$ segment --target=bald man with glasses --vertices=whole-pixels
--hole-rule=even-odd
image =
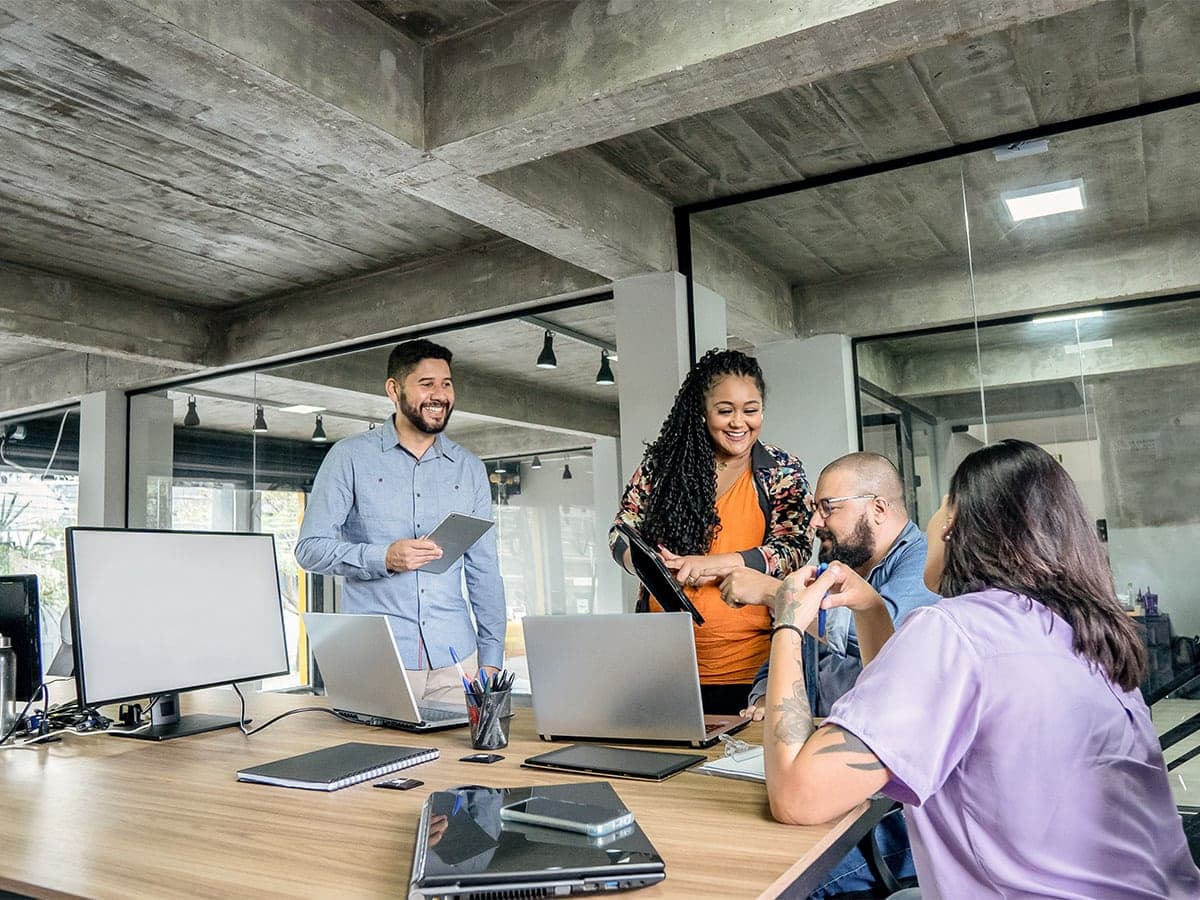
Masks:
[[[912,609],[935,602],[939,598],[925,587],[923,577],[927,546],[924,534],[909,518],[904,503],[902,481],[890,460],[874,453],[852,453],[833,461],[821,472],[814,495],[816,508],[810,524],[819,543],[818,558],[821,563],[840,562],[857,572],[882,598],[897,628]],[[825,638],[818,644],[815,633],[806,643],[818,676],[808,681],[813,714],[822,716],[854,683],[862,666],[853,617],[845,607],[828,611]],[[783,582],[747,568],[734,570],[722,581],[722,596],[730,603],[744,602],[747,598],[774,595]],[[758,719],[763,715],[758,705],[765,694],[768,666],[763,664],[748,699],[748,712]]]
[[[821,563],[839,562],[857,572],[881,597],[897,629],[912,609],[938,601],[938,596],[927,589],[923,580],[927,549],[925,534],[907,517],[900,474],[887,458],[873,453],[852,453],[835,460],[821,472],[814,494],[815,509],[810,523],[819,542],[818,558]],[[801,647],[809,704],[814,716],[825,716],[834,702],[852,687],[863,667],[852,613],[846,606],[828,610],[823,640],[813,632],[804,633]],[[905,822],[897,812],[876,825],[873,839],[884,861],[897,877],[906,878],[915,875]],[[879,887],[862,853],[855,848],[834,867],[826,882],[809,896],[814,900],[846,892],[868,892]],[[722,581],[722,598],[734,606],[751,596],[775,595],[783,582],[750,569],[735,569]],[[766,692],[768,664],[764,663],[752,687],[744,713],[760,720],[764,712],[760,705]]]

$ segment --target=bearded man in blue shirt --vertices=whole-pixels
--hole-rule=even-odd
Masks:
[[[396,408],[388,427],[378,428],[341,440],[331,448],[317,474],[296,547],[296,560],[306,571],[343,576],[342,612],[387,615],[416,698],[464,705],[463,686],[449,648],[454,647],[469,675],[478,669],[489,675],[501,668],[506,621],[504,591],[499,569],[494,528],[484,535],[441,575],[422,571],[422,567],[441,556],[440,548],[425,537],[447,514],[457,512],[488,519],[492,518],[490,486],[483,461],[442,434],[453,411],[455,398],[450,350],[425,339],[398,344],[389,357],[385,392]]]

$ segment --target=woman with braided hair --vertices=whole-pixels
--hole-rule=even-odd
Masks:
[[[810,552],[809,522],[814,504],[801,462],[781,449],[760,442],[765,386],[757,360],[738,351],[713,349],[704,355],[684,380],[656,441],[651,443],[625,491],[616,523],[629,526],[658,551],[706,622],[695,634],[704,709],[711,714],[737,714],[760,665],[770,652],[770,615],[758,607],[731,608],[721,600],[718,583],[733,567],[744,566],[781,578],[805,564]],[[615,526],[610,532],[610,546],[617,562],[632,573],[627,544]],[[642,590],[638,611],[661,611],[661,607]]]

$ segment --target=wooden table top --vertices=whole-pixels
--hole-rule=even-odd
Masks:
[[[466,728],[421,735],[345,723],[317,712],[293,715],[248,738],[234,728],[159,743],[116,738],[105,734],[73,735],[39,748],[0,750],[4,811],[0,821],[0,888],[36,896],[362,896],[406,896],[419,811],[429,792],[469,784],[508,787],[588,780],[577,776],[519,768],[521,760],[552,748],[534,735],[532,710],[517,708],[504,761],[487,766],[457,761],[471,751]],[[777,896],[860,820],[867,803],[829,826],[787,827],[770,819],[764,785],[685,772],[659,784],[615,779],[612,784],[666,862],[666,881],[635,893],[640,898]],[[239,783],[236,770],[346,741],[440,748],[441,759],[403,772],[426,783],[409,792],[375,790],[369,782],[329,793]],[[323,698],[263,694],[248,696],[249,714],[261,722],[286,709],[324,704]],[[231,691],[213,690],[184,696],[185,710],[237,715],[237,700]],[[759,742],[762,729],[753,725],[743,737]],[[698,752],[719,757],[720,747]]]

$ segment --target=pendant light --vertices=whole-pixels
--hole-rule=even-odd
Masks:
[[[557,368],[557,361],[553,347],[553,334],[550,330],[546,330],[544,336],[544,342],[542,350],[537,359],[536,364],[537,368],[552,369]]]
[[[256,407],[254,423],[251,429],[253,433],[260,434],[269,432],[265,417],[263,405],[259,404]]]
[[[609,360],[609,355],[607,350],[601,350],[601,363],[594,382],[598,385],[611,385],[615,384],[615,378]]]
[[[196,397],[192,395],[188,398],[187,411],[183,420],[184,427],[196,427],[200,425],[200,419],[198,415],[196,404]]]
[[[315,426],[312,434],[311,441],[315,443],[326,443],[328,439],[325,431],[323,427],[323,417],[318,414],[315,418]]]

